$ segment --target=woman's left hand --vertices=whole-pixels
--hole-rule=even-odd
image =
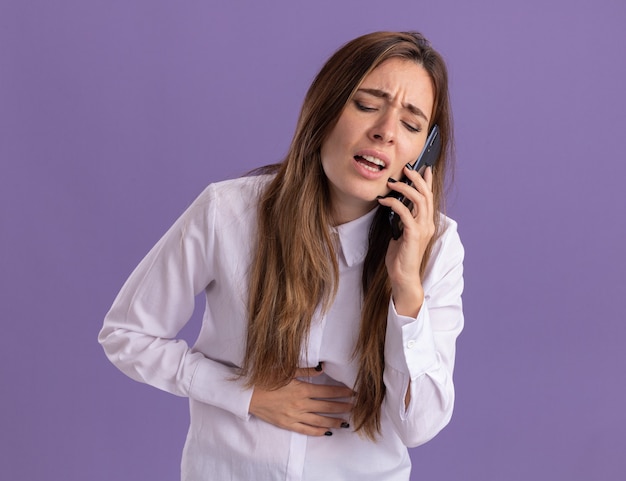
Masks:
[[[435,232],[433,196],[432,192],[433,178],[432,168],[426,168],[423,179],[418,172],[405,167],[403,172],[413,183],[413,187],[403,182],[388,182],[389,188],[402,194],[412,202],[413,206],[411,210],[400,201],[392,197],[380,198],[379,203],[391,208],[399,216],[403,226],[403,235],[397,240],[391,240],[386,255],[386,265],[391,284],[393,301],[398,314],[414,317],[419,313],[424,299],[424,295],[420,275],[420,266],[427,246]]]

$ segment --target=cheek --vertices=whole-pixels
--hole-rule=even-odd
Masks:
[[[332,163],[332,158],[331,160],[330,154],[333,150],[329,142],[330,139],[327,139],[322,145],[320,152],[320,156],[322,167],[325,173],[326,173],[329,167]]]
[[[342,134],[336,126],[322,145],[320,151],[322,166],[327,175],[329,170],[336,170],[343,155],[342,144],[341,142],[342,138]]]
[[[402,156],[404,161],[404,164],[409,163],[414,163],[418,158],[425,144],[427,135],[423,134],[419,140],[411,139],[411,142],[407,143],[407,148],[403,150]]]
[[[421,152],[421,148],[416,150],[414,147],[399,153],[398,160],[400,160],[399,164],[394,171],[390,172],[390,176],[397,180],[398,180],[404,177],[404,166],[408,163],[412,164],[416,161],[419,156]]]
[[[405,177],[404,172],[404,165],[400,166],[398,169],[389,173],[389,177],[390,177],[396,180],[400,180],[404,178]]]
[[[334,177],[334,173],[337,169],[337,159],[333,155],[334,150],[331,145],[327,140],[323,145],[320,152],[322,169],[326,178],[330,180]]]
[[[414,142],[408,146],[404,149],[398,152],[398,160],[400,160],[401,164],[404,165],[408,163],[413,163],[418,157],[421,150],[416,148],[416,143]]]
[[[336,152],[347,147],[354,139],[353,127],[355,122],[351,115],[348,112],[344,111],[331,131],[322,146],[323,150],[325,145],[328,151]]]

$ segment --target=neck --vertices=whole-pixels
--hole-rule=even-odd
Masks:
[[[368,203],[354,203],[352,204],[342,203],[339,207],[337,202],[334,202],[332,208],[332,220],[333,226],[341,225],[350,222],[363,216],[375,208],[379,204],[375,201]]]

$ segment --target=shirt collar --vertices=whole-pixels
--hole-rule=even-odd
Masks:
[[[344,259],[348,267],[363,261],[367,253],[368,247],[370,226],[377,209],[373,209],[363,216],[347,223],[337,226],[332,230],[337,234]]]

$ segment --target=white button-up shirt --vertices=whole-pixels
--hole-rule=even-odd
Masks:
[[[252,393],[236,375],[243,358],[248,321],[246,310],[249,268],[255,243],[258,196],[270,178],[258,175],[209,185],[141,262],[124,285],[106,317],[99,338],[109,359],[129,377],[190,399],[191,422],[183,453],[182,480],[307,480],[408,481],[411,467],[407,447],[417,446],[431,439],[450,421],[454,400],[452,374],[455,355],[455,342],[464,325],[461,305],[463,249],[453,220],[443,217],[445,229],[435,244],[423,281],[425,301],[416,319],[398,315],[390,301],[385,349],[384,383],[387,391],[382,408],[382,434],[375,443],[350,429],[335,429],[332,436],[312,437],[281,429],[247,413]],[[362,300],[360,281],[373,212],[337,228],[339,277],[338,292],[330,311],[312,320],[310,336],[302,354],[301,367],[311,367],[324,362],[324,373],[312,382],[343,384],[353,389],[359,366],[352,356],[359,329]],[[176,337],[193,312],[195,295],[205,291],[206,307],[200,333],[192,348]],[[410,386],[410,404],[405,408],[406,387]]]

